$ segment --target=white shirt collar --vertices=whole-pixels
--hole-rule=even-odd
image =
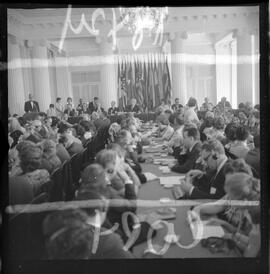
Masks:
[[[195,142],[194,143],[189,149],[189,152],[191,152],[193,148],[199,141],[197,141]]]
[[[218,175],[218,173],[222,168],[224,166],[228,159],[226,156],[224,159],[219,165],[217,169],[216,175],[217,173]]]

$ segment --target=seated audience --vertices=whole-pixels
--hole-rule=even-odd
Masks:
[[[19,149],[19,158],[20,162],[21,174],[16,175],[9,178],[9,200],[10,204],[21,204],[30,203],[40,194],[47,191],[47,185],[50,180],[49,174],[47,170],[41,169],[42,155],[42,150],[38,146],[33,143],[28,143]]]
[[[64,106],[61,102],[62,99],[59,97],[56,99],[55,108],[56,112],[56,116],[59,118],[62,118],[64,114],[65,107]]]
[[[111,102],[111,106],[108,110],[108,115],[114,115],[118,113],[119,112],[119,108],[117,106],[116,108],[116,103],[117,102],[113,101]]]
[[[225,154],[224,147],[219,141],[215,140],[210,140],[203,144],[202,147],[201,156],[207,167],[206,173],[200,170],[190,170],[186,175],[186,180],[181,184],[181,188],[185,195],[191,199],[218,199],[224,196],[224,185],[225,177],[223,172],[224,166],[227,163],[228,159]]]
[[[246,127],[247,126],[238,125],[235,132],[235,140],[226,146],[229,152],[236,156],[238,158],[245,158],[249,150],[247,143],[247,138],[248,140],[249,133]]]
[[[157,137],[160,138],[162,139],[160,140],[169,141],[172,136],[174,132],[174,130],[170,125],[169,121],[165,114],[162,114],[157,117],[158,128],[159,126],[157,133]]]
[[[94,206],[85,210],[79,209],[60,211],[53,212],[46,217],[43,223],[43,230],[48,259],[53,260],[78,260],[118,258],[133,258],[133,255],[129,252],[123,249],[124,244],[119,236],[115,233],[104,235],[99,234],[98,243],[95,247],[96,233],[100,233],[107,231],[102,226],[102,225],[106,218],[107,210],[107,201],[104,197],[94,192],[88,192],[83,195],[81,195],[80,200],[93,200],[97,201]],[[101,227],[99,231],[95,232],[97,227]],[[100,223],[96,223],[98,219]]]
[[[49,107],[49,109],[47,111],[47,115],[48,117],[57,116],[57,112],[54,106],[54,104],[50,104]]]
[[[65,147],[69,154],[71,156],[82,151],[83,151],[84,148],[83,148],[82,144],[81,144],[77,142],[69,135],[64,135],[59,138],[59,143],[60,143]]]
[[[129,105],[127,106],[125,111],[128,112],[133,112],[137,113],[141,112],[141,109],[139,105],[137,105],[137,100],[134,98],[132,98]]]
[[[178,163],[170,169],[172,170],[172,171],[181,173],[185,173],[189,171],[195,167],[196,160],[197,160],[200,154],[201,149],[200,136],[198,129],[194,127],[186,125],[183,130],[183,143],[185,150],[186,148],[186,152],[187,153],[178,155]]]
[[[204,99],[204,103],[202,105],[200,109],[202,111],[211,111],[213,108],[213,104],[210,102],[209,101],[208,97],[205,97]]]
[[[176,98],[175,100],[175,104],[171,105],[173,106],[171,107],[174,112],[176,112],[180,109],[184,107],[183,106],[181,103],[180,105],[179,98]]]
[[[255,148],[252,150],[248,151],[247,156],[246,154],[245,160],[250,166],[254,168],[257,173],[258,177],[260,177],[260,135],[255,135],[254,138],[254,144]]]
[[[199,120],[197,115],[195,111],[195,109],[197,105],[197,100],[195,98],[191,97],[190,98],[187,104],[187,108],[184,113],[184,117],[185,123],[199,123]]]
[[[47,170],[50,174],[56,169],[60,167],[61,166],[61,162],[56,153],[56,144],[54,141],[50,140],[45,140],[41,142],[40,145],[43,151],[41,165],[40,167]]]

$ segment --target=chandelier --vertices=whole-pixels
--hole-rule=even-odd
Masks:
[[[168,15],[168,8],[166,7],[142,7],[128,8],[124,8],[120,7],[119,9],[120,13],[120,19],[123,23],[129,30],[130,31],[134,33],[136,29],[137,30],[142,29],[148,29],[150,35],[151,31],[156,31],[160,26],[160,25],[164,23],[164,20],[166,20]]]

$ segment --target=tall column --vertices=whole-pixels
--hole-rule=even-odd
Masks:
[[[40,111],[47,112],[45,111],[49,108],[49,104],[51,104],[52,103],[50,87],[49,70],[48,66],[49,64],[48,56],[47,52],[46,41],[41,41],[41,43],[35,43],[35,45],[32,50],[33,57],[32,64],[33,75],[34,89],[34,99],[38,102],[40,107]]]
[[[24,83],[22,69],[22,65],[20,51],[20,47],[17,39],[13,36],[9,36],[8,43],[8,103],[9,111],[11,115],[15,114],[22,115],[24,114],[24,104],[25,100],[24,87]]]
[[[226,97],[229,102],[232,102],[231,94],[232,86],[231,78],[232,74],[231,61],[232,58],[231,49],[229,42],[219,42],[215,45],[216,55],[216,82],[217,98],[217,102],[219,102],[222,97]]]
[[[101,44],[100,51],[101,57],[103,61],[103,63],[101,67],[101,88],[99,96],[102,106],[106,111],[110,106],[111,101],[113,101],[117,102],[117,73],[115,64],[115,58],[112,47],[112,44],[107,41],[105,37]]]
[[[61,97],[62,98],[62,102],[65,102],[67,97],[69,97],[73,98],[72,86],[71,81],[71,77],[69,71],[67,60],[68,59],[64,56],[56,56],[55,59],[56,76],[57,88],[57,97]],[[73,102],[75,105],[79,102]]]
[[[171,58],[172,66],[172,95],[173,99],[178,98],[180,99],[180,103],[184,105],[187,103],[188,96],[187,91],[187,78],[186,69],[185,58],[184,53],[185,53],[184,49],[184,45],[186,38],[187,40],[187,35],[184,31],[184,33],[177,33],[173,35],[170,35],[171,43],[171,50],[172,54]]]
[[[31,64],[30,49],[31,43],[30,45],[28,39],[25,44],[26,45],[20,46],[23,68],[22,69],[24,84],[24,88],[25,98],[28,98],[29,93],[33,93],[33,86],[32,73]]]
[[[238,31],[237,36],[237,54],[238,58],[237,67],[237,102],[238,104],[242,102],[244,103],[247,102],[252,102],[252,57],[251,36],[248,32],[243,32],[239,33]]]

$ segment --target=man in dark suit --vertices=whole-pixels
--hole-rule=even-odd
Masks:
[[[225,178],[223,171],[225,165],[228,161],[228,158],[226,157],[223,145],[217,140],[211,140],[202,145],[202,149],[201,156],[205,163],[207,167],[207,171],[205,172],[198,170],[192,170],[187,173],[186,177],[186,181],[181,183],[181,189],[189,199],[218,199],[222,198],[225,194],[224,186]]]
[[[200,136],[198,129],[194,127],[189,126],[185,126],[183,130],[183,142],[184,146],[187,150],[185,154],[180,154],[178,157],[178,163],[170,169],[173,170],[171,171],[182,173],[186,173],[195,167],[196,160],[199,158],[200,153],[201,149]]]
[[[116,103],[117,102],[113,101],[111,102],[111,106],[108,110],[108,115],[113,115],[118,113],[119,112],[119,108],[117,106],[116,108]]]
[[[181,108],[183,107],[183,105],[179,103],[179,98],[176,98],[175,100],[175,104],[172,105],[172,110],[175,112]]]
[[[33,112],[40,112],[39,106],[38,102],[33,100],[33,97],[31,93],[29,93],[29,101],[25,102],[24,109],[24,110],[26,113]]]
[[[137,105],[137,100],[134,98],[131,99],[131,104],[126,107],[126,112],[134,112],[136,113],[141,112],[141,109],[139,105]]]
[[[88,113],[91,114],[94,112],[98,111],[99,110],[104,111],[104,110],[101,106],[99,102],[99,98],[98,97],[94,97],[94,101],[89,103],[88,108]]]

